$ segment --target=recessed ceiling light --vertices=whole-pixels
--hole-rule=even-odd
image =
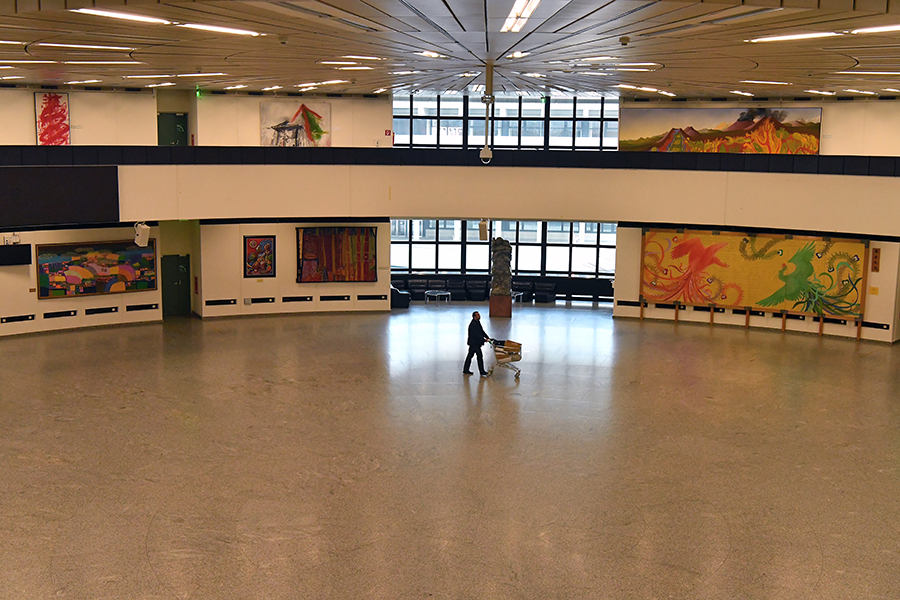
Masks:
[[[859,34],[880,33],[900,31],[900,25],[887,25],[889,26],[884,26],[865,28],[858,29],[850,31],[853,34]]]
[[[144,87],[149,88],[164,87],[177,85],[173,82],[162,82],[164,83],[149,84]]]
[[[743,80],[739,83],[757,84],[764,85],[793,85],[792,83],[775,81],[753,80]]]
[[[99,61],[63,61],[63,64],[72,65],[134,65],[147,64],[139,61]]]
[[[338,67],[335,69],[340,70],[348,70],[352,71],[357,70],[372,70],[372,67],[366,66],[350,66],[346,67]]]
[[[531,53],[527,52],[516,51],[506,56],[507,59],[517,59],[522,58],[530,54]]]
[[[868,91],[864,91],[853,89],[844,89],[843,91],[850,93],[853,93],[865,95],[876,95],[875,92]]]
[[[102,81],[94,79],[92,80],[70,81],[65,82],[66,85],[89,84],[92,83],[99,83]]]
[[[747,97],[752,97],[755,95],[754,94],[747,92],[737,90],[733,90],[729,92],[729,93]]]
[[[276,86],[278,85],[274,86],[271,86],[266,88],[262,88],[261,92],[262,91],[274,91],[280,89],[282,89],[282,86]]]
[[[519,32],[525,24],[540,2],[540,0],[516,0],[513,7],[500,31],[503,32]]]
[[[228,73],[216,72],[213,73],[199,73],[181,74],[177,74],[176,77],[197,77],[218,76],[224,76]]]
[[[820,32],[816,33],[796,34],[789,35],[770,36],[747,40],[743,40],[746,42],[753,43],[765,42],[788,41],[823,38],[843,35],[842,33],[834,32]]]
[[[132,47],[113,46],[93,45],[72,44],[54,43],[39,43],[36,45],[44,47],[56,47],[63,48],[84,49],[107,50],[128,51],[132,51],[136,49]]]
[[[900,71],[842,71],[835,74],[858,75],[900,75]],[[7,60],[2,62],[8,62]]]
[[[837,94],[835,92],[821,91],[813,90],[809,89],[810,90],[804,90],[804,92],[809,93],[827,96],[833,96]]]
[[[127,75],[122,77],[125,79],[150,79],[167,78],[171,78],[177,76],[173,74],[160,74],[158,75]]]
[[[223,89],[228,90],[243,89],[247,87],[248,86],[241,84],[238,85],[228,86]]]
[[[358,64],[357,62],[349,61],[317,61],[317,64],[330,65],[354,65]]]
[[[176,24],[180,27],[198,30],[221,33],[250,36],[256,37],[266,35],[255,31],[209,25],[195,24],[186,23],[188,24]]]
[[[369,56],[351,55],[347,55],[342,57],[343,58],[361,60],[372,60],[376,61],[385,60],[385,59],[377,57]]]
[[[72,10],[73,12],[126,20],[165,25],[171,24],[172,22],[162,19],[129,13],[123,13],[112,11],[85,8]]]

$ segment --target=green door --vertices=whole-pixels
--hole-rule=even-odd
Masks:
[[[158,145],[171,145],[188,146],[188,118],[186,113],[158,113]]]
[[[166,255],[161,258],[162,301],[163,305],[163,316],[186,315],[191,315],[190,260],[189,255]]]

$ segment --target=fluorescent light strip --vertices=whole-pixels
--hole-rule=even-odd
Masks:
[[[516,0],[516,1],[503,26],[500,32],[519,32],[539,4],[541,0]]]
[[[757,84],[764,85],[793,85],[792,83],[784,82],[773,81],[751,80],[743,80],[739,83]]]
[[[349,61],[317,61],[317,64],[328,65],[357,65],[357,62]]]
[[[821,91],[813,90],[809,89],[810,90],[804,90],[804,92],[826,96],[833,96],[837,94],[835,92]]]
[[[182,74],[178,74],[174,77],[196,77],[219,76],[224,76],[228,73],[217,72],[212,73],[200,73]]]
[[[243,89],[247,87],[247,85],[239,84],[241,85],[228,86],[224,88],[226,90],[230,90]]]
[[[618,63],[614,66],[621,67],[632,67],[653,66],[660,66],[660,63]]]
[[[480,72],[467,72],[459,75],[459,77],[471,78],[480,75]]]
[[[72,44],[54,43],[38,43],[37,46],[79,49],[106,50],[129,51],[133,51],[137,48],[129,47],[113,46],[91,45]]]
[[[274,91],[280,89],[282,89],[282,86],[276,86],[278,85],[274,86],[271,86],[266,88],[262,88],[261,92],[262,91]]]
[[[336,70],[361,71],[359,70],[372,70],[372,67],[366,66],[350,66],[348,67],[337,67]]]
[[[626,84],[619,84],[615,86],[615,87],[623,89],[627,89],[636,90],[637,86],[630,85]]]
[[[3,77],[0,77],[0,80],[13,80],[24,79],[24,76],[7,76]]]
[[[658,89],[658,93],[665,96],[672,97],[676,97],[676,94],[670,92],[659,90]]]
[[[601,76],[607,76],[611,75],[609,73],[594,71],[586,71],[584,72],[583,72],[578,73],[582,75]]]
[[[798,34],[775,36],[770,36],[743,41],[752,43],[786,41],[792,41],[830,37],[843,35],[842,33],[834,32],[820,32],[816,33]]]
[[[98,80],[94,79],[94,80],[72,81],[68,81],[64,83],[67,85],[85,84],[96,83],[100,83],[101,81],[102,80]]]
[[[447,58],[446,56],[432,51],[423,51],[419,52],[416,52],[415,54],[423,56],[430,58]]]
[[[63,64],[72,65],[134,65],[147,64],[139,61],[63,61]]]
[[[374,94],[379,94],[384,92],[387,91],[387,88],[381,88],[371,92]]]
[[[747,97],[752,97],[755,95],[754,94],[747,92],[740,91],[736,90],[733,90],[729,92],[729,93]]]
[[[132,21],[135,21],[147,23],[168,25],[172,23],[167,20],[128,13],[123,13],[112,11],[85,8],[72,10],[71,12],[93,15]]]
[[[615,57],[609,56],[596,56],[594,57],[590,57],[578,59],[576,60],[585,62],[600,61],[615,60]]]
[[[305,92],[310,91],[317,89],[317,86],[308,86],[307,87],[303,87],[297,91],[301,92]]]
[[[150,88],[163,87],[172,86],[177,85],[173,82],[163,82],[165,83],[149,84],[144,87]]]
[[[546,78],[546,76],[542,74],[538,73],[524,73],[523,76],[534,78]]]
[[[27,44],[25,42],[11,41],[0,40],[0,44],[11,45],[23,45]]]
[[[327,81],[319,82],[314,82],[301,84],[297,84],[293,87],[305,88],[303,87],[314,87],[324,85],[336,84],[341,83],[346,83],[348,80],[331,80]]]
[[[7,64],[57,64],[57,61],[47,60],[6,60],[0,59],[0,63]]]
[[[896,71],[842,71],[835,74],[856,75],[892,75],[890,76],[900,75],[900,72]]]
[[[507,59],[517,59],[522,58],[530,54],[531,53],[527,52],[516,51],[506,56]]]
[[[854,93],[864,95],[876,95],[876,93],[874,92],[857,90],[855,89],[844,89],[843,91],[851,93]]]
[[[163,74],[161,75],[127,75],[122,77],[125,79],[151,79],[168,78],[177,77],[173,74]]]
[[[418,74],[422,72],[420,71],[396,71],[394,72],[389,72],[390,75],[407,75]]]
[[[882,33],[900,31],[900,25],[891,25],[887,26],[883,26],[866,28],[857,29],[850,32],[853,34],[859,34]]]
[[[386,60],[378,57],[369,56],[351,55],[347,55],[342,57],[343,58],[361,60],[371,60],[375,61]]]
[[[258,37],[266,35],[255,31],[209,25],[195,24],[187,23],[185,24],[176,24],[180,27],[198,30],[220,33]]]
[[[1,67],[0,65],[0,69],[11,69],[15,67],[10,66],[2,65]]]
[[[653,71],[651,69],[641,68],[616,68],[612,70],[624,72],[649,72]]]
[[[883,91],[895,93],[900,93],[900,90],[891,88],[886,88],[881,91]]]

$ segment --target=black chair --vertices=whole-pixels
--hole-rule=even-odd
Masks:
[[[427,282],[429,290],[446,290],[447,286],[446,280],[439,280],[431,279]]]
[[[534,298],[535,302],[550,303],[556,301],[555,283],[538,282],[534,284]]]
[[[470,281],[472,280],[466,282],[466,288],[468,299],[474,301],[485,301],[488,296],[488,282],[483,280],[479,281]]]
[[[532,302],[534,295],[533,293],[534,289],[534,284],[531,282],[517,281],[513,281],[511,288],[512,292],[521,292],[522,294],[520,301],[523,302]]]
[[[406,288],[406,280],[400,279],[396,279],[398,280],[391,280],[391,285],[399,290],[405,290]]]
[[[465,282],[461,280],[452,280],[447,282],[447,290],[450,292],[452,301],[463,301],[467,300],[465,285]]]
[[[424,301],[425,297],[425,292],[428,288],[428,280],[424,279],[409,279],[407,283],[408,289],[411,295],[411,299],[417,301]]]
[[[409,308],[411,297],[410,292],[397,289],[394,285],[391,285],[391,308]]]

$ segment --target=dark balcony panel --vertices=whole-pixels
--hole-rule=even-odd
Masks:
[[[240,147],[219,147],[218,158],[219,164],[227,165],[240,164],[242,163],[242,155]]]
[[[724,153],[720,155],[720,171],[731,171],[740,172],[745,170],[745,155],[739,154]]]
[[[122,164],[127,165],[147,165],[147,148],[142,146],[126,146],[122,148]]]
[[[895,172],[896,159],[893,157],[870,157],[869,164],[869,175],[874,176],[894,176]]]
[[[73,153],[72,146],[46,146],[47,153],[48,165],[63,166],[71,166],[73,163]]]
[[[173,164],[195,164],[195,155],[194,150],[198,147],[184,146],[172,146],[170,147]]]
[[[843,157],[839,156],[819,156],[818,174],[843,174]]]
[[[21,166],[23,159],[21,147],[9,146],[0,146],[0,166]]]
[[[253,164],[266,164],[266,148],[262,147],[240,147],[241,159],[241,163],[246,165]]]
[[[73,154],[73,165],[94,165],[98,164],[98,148],[95,146],[72,146]]]
[[[814,174],[818,172],[818,168],[819,156],[815,155],[794,155],[794,173]]]
[[[265,163],[270,165],[275,164],[288,164],[289,158],[287,148],[281,147],[263,147]]]
[[[766,154],[746,154],[744,157],[744,171],[751,172],[764,173],[769,172],[770,155]]]
[[[194,147],[194,163],[204,165],[213,165],[220,164],[219,153],[220,148],[216,147],[200,146]]]
[[[301,158],[303,153],[308,152],[308,164],[321,164],[328,165],[337,164],[335,160],[335,152],[336,148],[295,148],[291,154],[294,156],[288,161],[292,164],[306,164]]]
[[[41,146],[27,146],[22,148],[22,164],[32,166],[41,166],[50,164],[47,150],[47,147]]]
[[[651,152],[647,153],[643,153],[647,158],[647,168],[657,170],[672,170],[674,167],[674,157],[676,153],[664,152]]]
[[[691,152],[673,153],[672,169],[677,170],[697,170],[698,154]]]
[[[849,156],[844,157],[843,166],[843,174],[848,175],[869,175],[869,157],[863,156]]]
[[[649,153],[641,152],[628,152],[623,154],[624,162],[621,168],[630,169],[645,169],[649,168]]]
[[[782,173],[792,173],[794,166],[794,155],[773,154],[769,156],[769,172]]]
[[[697,170],[710,171],[717,171],[721,169],[721,155],[716,153],[697,153],[696,155],[697,167],[696,165]]]
[[[147,147],[147,164],[160,165],[170,164],[172,160],[170,146],[155,146],[153,147]]]

